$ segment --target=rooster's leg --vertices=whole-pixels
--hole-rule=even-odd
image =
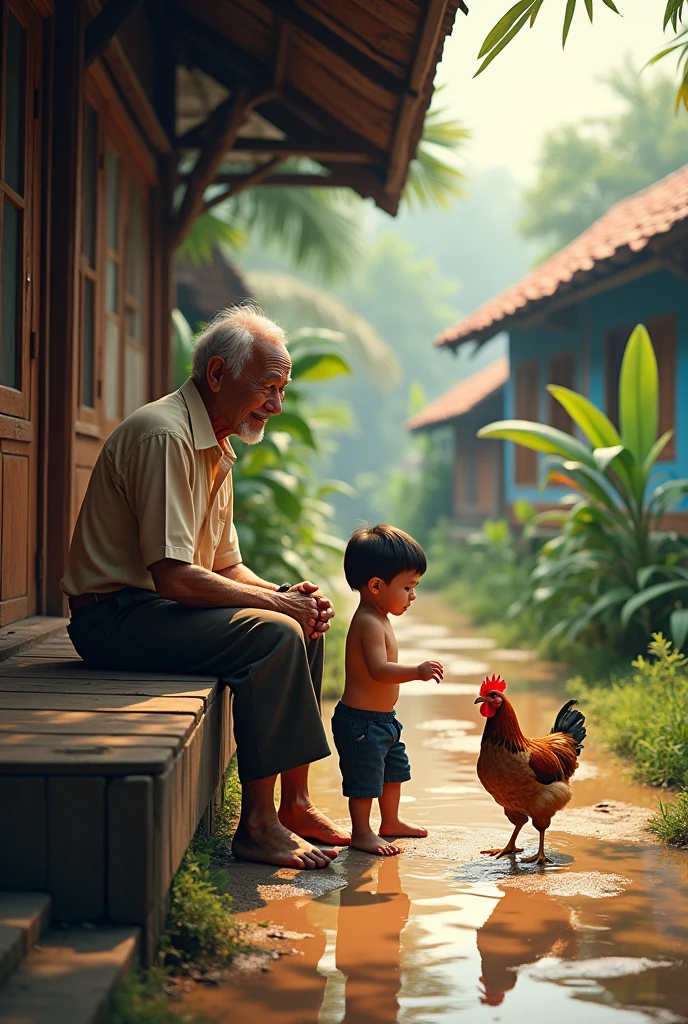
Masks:
[[[483,854],[489,855],[499,859],[500,857],[523,852],[523,848],[515,847],[516,840],[522,828],[528,821],[527,816],[516,812],[505,812],[507,817],[515,826],[514,830],[506,846],[502,849],[490,849],[479,851]]]
[[[540,831],[539,847],[536,854],[530,857],[525,858],[521,858],[520,863],[534,863],[542,865],[554,863],[544,853],[545,830],[544,829]]]

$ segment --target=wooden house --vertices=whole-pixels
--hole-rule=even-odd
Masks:
[[[93,466],[105,437],[128,412],[171,389],[169,325],[174,292],[172,256],[199,214],[236,191],[273,182],[286,159],[308,157],[307,171],[281,174],[280,185],[346,185],[394,215],[430,100],[434,71],[462,0],[378,0],[373,4],[345,0],[2,0],[0,209],[2,306],[0,357],[0,628],[38,614],[62,615],[64,606],[59,586],[72,529]]]
[[[584,233],[528,275],[439,336],[435,344],[455,349],[470,340],[481,344],[504,329],[509,335],[510,375],[504,389],[504,418],[536,420],[572,432],[573,422],[545,390],[547,383],[564,385],[584,394],[618,424],[618,386],[622,354],[631,331],[638,322],[647,325],[657,357],[660,379],[660,434],[672,428],[675,437],[664,450],[656,471],[665,478],[688,477],[688,407],[679,400],[688,387],[688,166],[615,205]],[[538,490],[540,455],[507,442],[504,446],[503,479],[506,504],[525,498],[535,507],[552,507],[562,494],[556,487]],[[688,532],[688,511],[679,510],[666,516],[667,525]]]
[[[452,506],[453,526],[459,531],[474,529],[487,519],[499,518],[504,515],[503,446],[497,441],[480,441],[476,436],[478,430],[489,423],[504,418],[504,394],[509,375],[509,363],[507,357],[501,357],[491,364],[460,382],[409,420],[405,426],[413,433],[426,432],[436,435],[449,430],[453,471]]]
[[[176,289],[172,257],[200,214],[241,189],[264,186],[348,186],[394,215],[430,102],[435,69],[461,0],[0,0],[0,756],[0,890],[0,921],[13,927],[0,927],[0,1019],[57,1020],[102,1020],[105,992],[82,938],[106,960],[110,989],[137,948],[150,963],[164,922],[170,884],[200,820],[211,828],[233,746],[230,692],[218,679],[98,671],[79,661],[64,629],[64,599],[59,587],[73,526],[95,461],[107,435],[128,412],[172,389],[171,314]],[[243,286],[234,274],[216,283],[218,306],[231,302]],[[105,929],[65,933],[49,927],[51,915],[57,922],[89,922]],[[65,942],[73,992],[59,988],[65,976]],[[14,928],[19,905],[27,927]],[[31,948],[47,927],[40,951]]]

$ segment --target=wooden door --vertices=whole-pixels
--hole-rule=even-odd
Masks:
[[[0,116],[2,127],[0,134],[0,603],[0,626],[34,613],[36,605],[37,497],[37,378],[40,221],[40,93],[41,43],[40,19],[26,0],[7,0],[1,5],[2,61]]]

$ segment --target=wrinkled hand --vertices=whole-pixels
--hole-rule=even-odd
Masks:
[[[335,613],[332,603],[320,590],[317,585],[309,581],[303,581],[290,589],[287,593],[299,593],[313,598],[317,603],[317,618],[312,629],[306,629],[306,634],[310,640],[319,639],[329,628],[331,619]]]
[[[427,661],[418,665],[418,679],[426,681],[433,679],[439,684],[443,677],[443,666],[441,662],[432,660],[434,661]]]

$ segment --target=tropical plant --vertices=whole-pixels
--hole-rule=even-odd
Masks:
[[[486,37],[478,54],[478,59],[484,58],[476,74],[480,74],[528,23],[532,29],[545,0],[520,0],[509,9],[492,28]],[[654,64],[672,54],[677,54],[680,80],[676,96],[676,109],[682,104],[688,110],[688,28],[683,27],[684,8],[688,0],[662,0],[664,5],[663,26],[665,32],[670,25],[676,37],[648,62]],[[562,33],[562,45],[565,47],[577,5],[577,0],[566,0]],[[585,9],[591,23],[593,22],[594,0],[584,0]],[[616,13],[620,13],[613,0],[598,0],[597,11],[602,3]]]
[[[641,324],[634,329],[624,352],[619,385],[620,430],[587,398],[561,386],[549,385],[547,390],[560,403],[584,435],[585,441],[548,425],[517,420],[493,423],[479,430],[479,437],[505,439],[545,454],[542,479],[572,489],[560,501],[571,508],[539,514],[535,521],[560,526],[560,532],[543,546],[520,608],[535,609],[549,641],[567,644],[577,639],[640,650],[653,631],[669,631],[677,648],[682,648],[688,634],[688,608],[681,605],[688,596],[688,571],[682,563],[688,556],[688,539],[661,528],[663,515],[688,493],[688,479],[656,480],[656,461],[671,438],[671,430],[658,438],[659,390],[656,357],[647,331]]]
[[[330,330],[305,328],[291,333],[289,344],[292,361],[292,382],[289,386],[284,412],[268,421],[264,440],[256,446],[232,439],[239,458],[234,470],[234,514],[243,557],[253,570],[271,579],[298,573],[303,578],[320,573],[326,575],[344,547],[333,526],[334,510],[326,499],[333,493],[353,494],[352,488],[340,481],[319,479],[318,460],[326,452],[328,435],[334,430],[347,426],[346,410],[334,403],[318,406],[313,400],[312,385],[350,372],[341,335]],[[193,336],[189,325],[179,310],[174,310],[173,321],[176,344],[176,369],[182,381],[189,375]]]

